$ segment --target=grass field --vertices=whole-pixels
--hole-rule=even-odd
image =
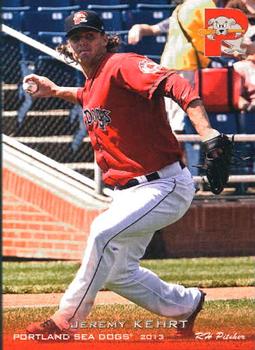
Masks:
[[[91,343],[84,342],[75,344],[78,348],[60,343],[58,349],[73,349],[86,350],[96,349],[97,340],[100,335],[109,334],[127,333],[132,335],[132,341],[127,343],[126,349],[152,349],[153,343],[157,350],[183,349],[210,350],[216,350],[215,343],[218,349],[247,350],[252,350],[252,337],[254,333],[255,315],[255,307],[254,300],[246,299],[218,301],[206,301],[203,310],[196,321],[195,330],[204,334],[211,334],[214,340],[198,344],[195,338],[193,347],[186,348],[186,343],[171,347],[171,341],[176,341],[175,328],[156,328],[157,321],[161,324],[170,320],[149,312],[135,305],[122,305],[116,304],[94,306],[91,313],[86,319],[86,325],[102,322],[108,322],[112,323],[122,321],[125,328],[109,329],[91,328],[87,326],[83,329],[79,329],[78,333],[87,334],[94,334],[96,341]],[[141,265],[155,271],[160,277],[169,282],[180,283],[186,286],[214,287],[223,286],[251,286],[255,284],[254,272],[254,259],[250,257],[240,258],[209,258],[187,259],[143,260]],[[69,262],[3,262],[3,293],[42,293],[63,292],[71,281],[79,267],[79,263]],[[3,314],[4,344],[7,344],[6,350],[37,350],[38,343],[12,342],[13,334],[24,333],[28,323],[46,320],[56,311],[56,307],[37,307],[17,308],[13,307],[4,309]],[[217,334],[245,337],[245,341],[234,341],[227,344],[234,347],[226,347],[226,342],[220,343],[216,338]],[[166,348],[161,348],[162,343],[158,342],[158,337],[163,335]],[[122,347],[116,342],[109,342],[116,347],[110,349],[122,350]],[[103,343],[98,343],[100,348],[108,349],[107,342]],[[147,330],[144,325],[148,321],[154,326]],[[148,336],[151,341],[143,343],[142,336]],[[134,327],[137,320],[142,324],[142,329]],[[44,350],[46,345],[51,345],[55,348],[58,344],[48,344],[42,344]],[[206,346],[201,348],[201,344]]]
[[[246,286],[255,286],[254,265],[254,258],[250,257],[239,257],[235,258],[206,258],[184,259],[143,260],[141,265],[155,272],[165,281],[175,283],[180,283],[188,287],[196,286],[197,287],[223,287]],[[79,263],[75,262],[3,262],[3,293],[41,293],[64,292],[67,286],[72,280],[79,267]]]
[[[219,301],[209,301],[205,303],[204,309],[199,316],[198,322],[198,326],[211,330],[220,329],[226,325],[230,328],[245,328],[245,330],[252,331],[255,323],[255,306],[254,301],[245,299],[241,300]],[[135,320],[150,320],[154,321],[159,320],[166,320],[166,318],[161,317],[147,311],[135,305],[99,305],[94,307],[86,322],[92,322],[103,320],[125,320],[125,327],[130,328]],[[7,333],[15,329],[24,329],[30,322],[41,321],[48,318],[57,309],[53,307],[45,307],[43,308],[28,308],[6,309],[4,312],[4,328]]]

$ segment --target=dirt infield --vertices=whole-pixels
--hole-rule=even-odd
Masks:
[[[3,308],[17,307],[50,306],[55,306],[59,304],[59,301],[62,295],[61,293],[54,293],[50,294],[3,294]],[[203,289],[207,294],[206,300],[227,300],[234,299],[251,298],[255,298],[255,287],[230,287],[226,288],[205,288]],[[112,292],[107,291],[99,292],[96,298],[96,304],[127,304],[132,303],[124,298]]]

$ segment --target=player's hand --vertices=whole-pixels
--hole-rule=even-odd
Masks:
[[[138,24],[136,24],[132,26],[133,27],[129,30],[128,37],[128,43],[134,45],[136,44],[142,39],[143,35],[142,25]]]
[[[46,77],[37,75],[35,74],[31,74],[26,76],[25,76],[23,80],[23,83],[31,82],[31,81],[35,83],[37,86],[37,90],[33,93],[29,94],[36,98],[45,97],[54,97],[58,88],[56,84]]]

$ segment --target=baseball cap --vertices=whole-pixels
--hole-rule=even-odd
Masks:
[[[99,16],[96,12],[92,11],[82,10],[72,14],[65,19],[65,28],[66,36],[68,37],[76,30],[82,28],[95,30],[99,32],[104,32],[104,28],[103,23]]]

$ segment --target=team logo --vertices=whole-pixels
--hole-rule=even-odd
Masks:
[[[87,12],[85,11],[80,11],[76,13],[75,12],[73,19],[74,24],[77,25],[81,23],[83,23],[87,22]]]
[[[85,124],[89,126],[93,124],[94,123],[98,123],[99,128],[103,130],[106,130],[106,126],[111,122],[110,111],[105,109],[97,108],[93,108],[95,109],[88,109],[84,110],[84,120]]]
[[[248,27],[248,20],[245,14],[241,11],[237,9],[231,9],[229,8],[223,9],[217,8],[219,9],[205,9],[205,24],[206,28],[199,31],[200,35],[205,35],[205,51],[204,49],[205,56],[221,56],[225,54],[230,55],[236,53],[240,54],[244,54],[246,50],[241,47],[243,41],[243,37]]]
[[[162,67],[156,63],[150,60],[146,59],[142,60],[141,60],[138,65],[140,70],[144,73],[149,74],[155,73],[160,71]]]

